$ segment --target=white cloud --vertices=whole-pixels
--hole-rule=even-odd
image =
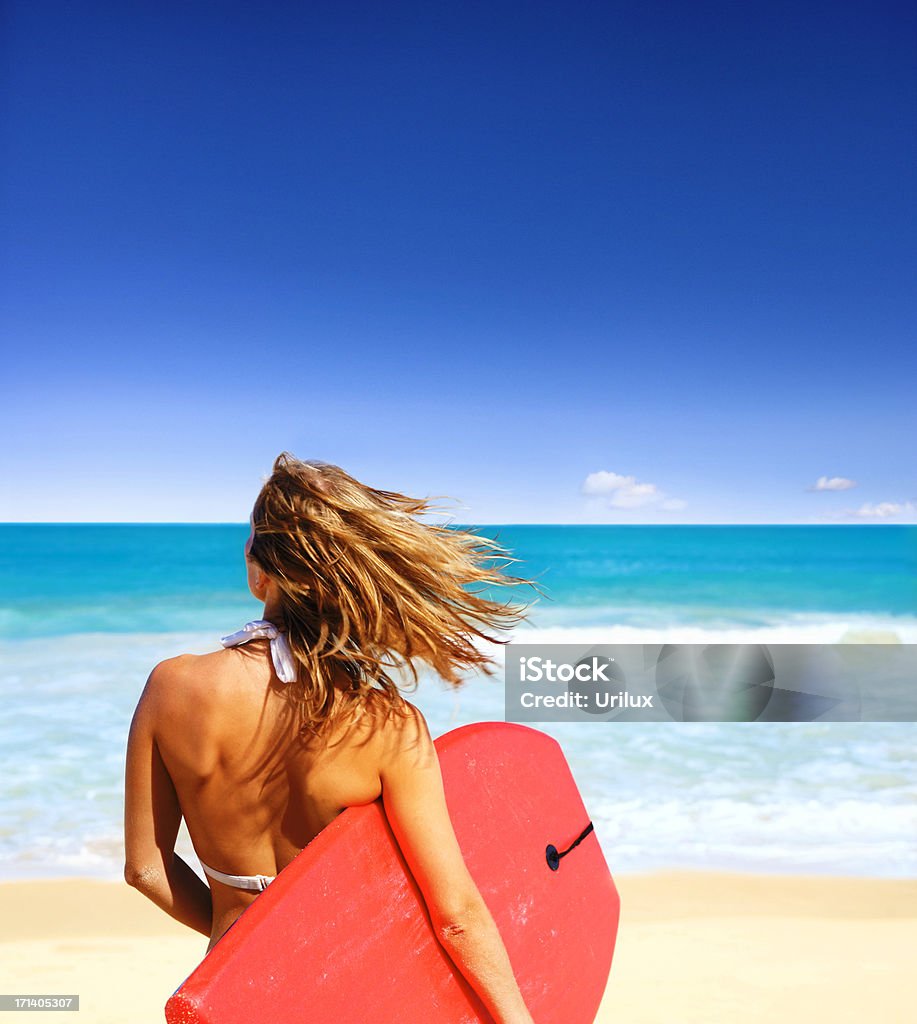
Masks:
[[[896,502],[865,503],[857,510],[849,510],[848,515],[859,518],[870,519],[885,519],[899,516],[903,514],[911,515],[917,512],[917,507],[911,501],[902,503]]]
[[[670,498],[653,483],[639,481],[633,476],[601,470],[590,474],[586,478],[581,489],[584,495],[601,498],[604,506],[613,509],[658,509],[666,511],[676,511],[686,507],[686,502],[680,499]]]
[[[582,486],[582,490],[584,494],[592,495],[609,493],[621,487],[634,485],[636,481],[633,476],[626,476],[602,470],[588,475]]]
[[[856,487],[856,481],[842,477],[834,477],[820,476],[814,485],[807,489],[811,491],[843,491]]]

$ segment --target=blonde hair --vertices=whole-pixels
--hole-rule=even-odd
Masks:
[[[334,682],[344,670],[351,679],[350,696],[358,699],[379,693],[390,710],[402,703],[398,686],[390,671],[409,672],[414,686],[419,678],[414,659],[425,662],[450,684],[460,685],[463,672],[478,668],[491,675],[494,661],[474,641],[508,642],[491,634],[515,625],[526,617],[526,604],[501,603],[481,594],[485,588],[530,583],[503,571],[514,561],[498,542],[463,529],[421,521],[416,517],[439,509],[428,501],[364,485],[335,465],[313,460],[303,462],[284,452],[278,458],[254,505],[251,557],[277,584],[288,643],[298,666],[298,680],[288,688],[300,709],[303,730],[314,733],[337,713]]]

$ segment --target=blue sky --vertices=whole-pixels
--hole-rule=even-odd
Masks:
[[[916,17],[911,4],[338,3],[6,3],[2,282],[4,444],[0,519],[244,521],[261,478],[280,449],[337,463],[376,486],[459,498],[461,520],[480,522],[917,522],[914,259],[917,89]]]

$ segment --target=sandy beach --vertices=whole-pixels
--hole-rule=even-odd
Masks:
[[[804,1021],[905,1023],[917,1002],[917,983],[912,968],[917,939],[917,881],[786,877],[681,872],[616,878],[622,900],[621,928],[610,983],[597,1021],[633,1024]],[[198,962],[205,949],[205,939],[180,927],[125,885],[89,880],[7,882],[0,885],[0,992],[80,994],[81,1010],[73,1019],[88,1024],[159,1024],[165,999]],[[47,1014],[4,1012],[3,1024],[47,1019]]]

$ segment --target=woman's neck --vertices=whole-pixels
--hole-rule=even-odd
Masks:
[[[262,619],[271,622],[279,628],[284,628],[284,619],[281,606],[279,602],[269,600],[265,602]]]

